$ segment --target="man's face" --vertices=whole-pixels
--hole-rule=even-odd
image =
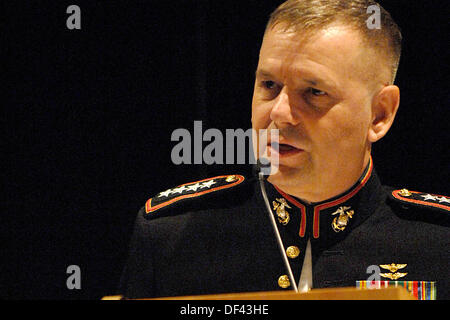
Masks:
[[[285,32],[278,25],[266,33],[260,52],[260,57],[257,69],[252,106],[252,125],[255,130],[264,129],[279,129],[279,171],[269,177],[269,181],[286,192],[312,202],[324,200],[343,192],[349,188],[357,181],[368,162],[370,154],[370,144],[367,137],[369,127],[373,119],[371,108],[374,87],[368,85],[368,81],[362,81],[368,73],[366,65],[362,61],[367,60],[367,51],[361,43],[359,33],[343,26],[335,25],[327,28],[310,37],[293,32]],[[268,147],[269,158],[277,152]]]

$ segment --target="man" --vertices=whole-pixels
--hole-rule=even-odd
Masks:
[[[400,101],[399,88],[393,84],[400,59],[401,33],[388,13],[372,0],[289,0],[274,11],[266,28],[257,68],[252,107],[252,125],[255,130],[279,130],[279,141],[268,141],[266,150],[270,160],[278,159],[277,169],[266,181],[235,175],[227,175],[185,184],[159,193],[149,200],[138,215],[129,257],[121,281],[120,293],[128,297],[148,297],[259,291],[286,290],[306,291],[312,288],[360,286],[371,285],[365,280],[385,280],[409,287],[418,298],[436,298],[448,298],[449,198],[439,195],[382,187],[376,174],[371,156],[371,145],[385,135],[393,123]],[[380,28],[368,28],[368,9],[371,5],[380,8]]]

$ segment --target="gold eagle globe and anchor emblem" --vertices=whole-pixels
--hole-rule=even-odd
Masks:
[[[339,214],[339,216],[335,217],[332,222],[332,227],[335,232],[339,232],[345,230],[346,227],[348,223],[349,219],[351,219],[354,214],[354,210],[348,210],[352,208],[349,206],[340,206],[336,211],[331,214],[335,215]]]
[[[283,198],[277,198],[276,201],[273,201],[273,210],[275,210],[279,221],[282,225],[287,225],[290,220],[290,218],[289,214],[286,210],[285,208],[291,208],[288,204],[286,200]]]

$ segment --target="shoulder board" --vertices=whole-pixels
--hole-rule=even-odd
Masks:
[[[395,190],[391,191],[390,197],[394,200],[403,204],[412,206],[417,207],[427,208],[440,211],[446,212],[450,212],[450,198],[445,196],[437,195],[428,193],[413,191],[406,189],[399,190]]]
[[[209,194],[234,187],[242,183],[246,179],[241,175],[224,175],[184,184],[183,184],[171,189],[161,192],[148,200],[145,205],[145,217],[150,219],[160,215],[156,212],[169,206],[181,205],[191,200],[189,199],[203,197]]]

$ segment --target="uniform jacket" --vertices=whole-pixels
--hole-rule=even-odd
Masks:
[[[355,287],[358,281],[367,280],[373,273],[369,267],[376,266],[381,272],[383,281],[432,281],[438,299],[449,299],[449,198],[420,192],[400,190],[382,186],[373,168],[372,160],[359,181],[345,193],[326,201],[310,204],[284,193],[268,182],[264,182],[272,213],[267,210],[257,178],[245,178],[239,175],[226,175],[182,185],[165,191],[148,200],[138,214],[130,246],[129,257],[122,275],[119,293],[129,298],[161,297],[221,293],[287,290],[293,289],[286,280],[287,271],[268,215],[273,213],[296,283],[299,281],[308,238],[311,242],[312,256],[313,288],[336,287]]]

